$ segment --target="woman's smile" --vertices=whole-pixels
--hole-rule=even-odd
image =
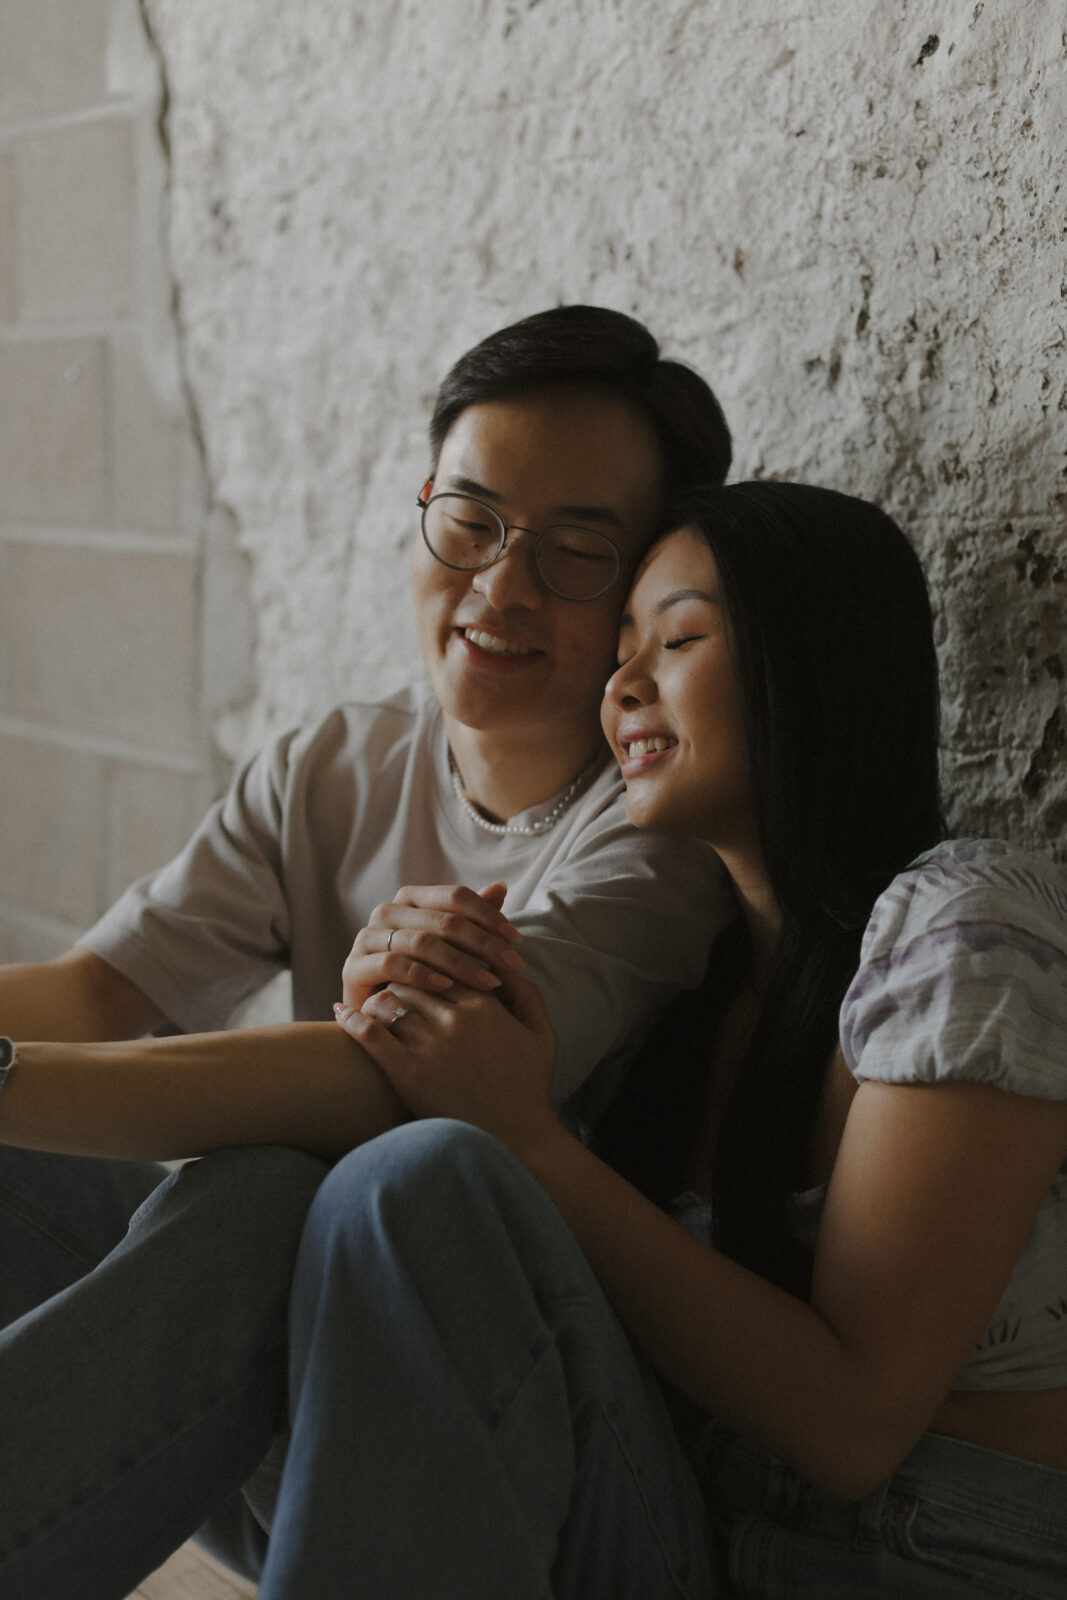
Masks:
[[[606,687],[601,721],[627,783],[627,810],[634,824],[694,833],[714,844],[737,843],[739,824],[746,838],[752,831],[753,811],[748,753],[715,562],[707,543],[691,529],[681,529],[658,541],[639,570],[621,626],[618,669]]]
[[[620,763],[624,777],[636,776],[653,764],[672,754],[678,747],[678,741],[672,736],[650,735],[620,731],[617,737]]]

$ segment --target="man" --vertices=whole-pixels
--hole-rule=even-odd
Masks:
[[[320,1164],[291,1152],[226,1152],[170,1180],[101,1268],[85,1272],[122,1234],[131,1205],[159,1179],[154,1167],[69,1162],[70,1155],[159,1158],[247,1145],[288,1146],[332,1158],[406,1115],[365,1055],[328,1019],[350,946],[349,993],[396,981],[476,981],[489,988],[513,965],[512,928],[561,1038],[556,1100],[576,1115],[593,1115],[659,1005],[700,976],[700,956],[730,908],[713,913],[715,864],[704,850],[635,834],[625,822],[620,783],[601,741],[598,710],[631,572],[657,530],[668,495],[694,481],[722,481],[729,463],[729,436],[713,394],[689,369],[660,360],[654,339],[633,320],[596,308],[567,306],[502,329],[459,360],[438,395],[412,568],[418,634],[433,693],[338,710],[316,727],[285,736],[250,764],[175,862],[129,892],[65,958],[0,971],[0,1028],[24,1044],[0,1100],[0,1140],[17,1147],[0,1166],[11,1199],[0,1246],[21,1268],[9,1277],[0,1347],[0,1385],[7,1396],[45,1370],[69,1377],[68,1351],[88,1328],[114,1370],[128,1346],[151,1355],[123,1368],[125,1431],[141,1429],[168,1339],[182,1349],[183,1379],[144,1437],[157,1477],[149,1488],[111,1416],[109,1384],[100,1380],[101,1428],[123,1446],[125,1462],[63,1464],[62,1541],[33,1523],[42,1491],[25,1471],[4,1491],[17,1500],[19,1553],[0,1568],[9,1593],[103,1595],[139,1576],[247,1474],[265,1447],[289,1266]],[[293,971],[295,1026],[217,1034],[236,1004],[286,965]],[[230,1450],[222,1465],[207,1403],[189,1392],[210,1368]],[[85,1555],[109,1535],[120,1554],[94,1590]],[[232,1336],[228,1357],[189,1354],[206,1329]],[[83,1414],[85,1384],[40,1397]],[[86,1511],[85,1474],[105,1471],[108,1490]],[[488,882],[508,885],[503,918],[498,889],[481,898],[472,890]],[[208,1249],[229,1301],[203,1272]],[[142,1039],[165,1022],[186,1037]],[[176,1477],[183,1483],[180,1513],[169,1513]],[[133,1337],[133,1308],[152,1322]]]

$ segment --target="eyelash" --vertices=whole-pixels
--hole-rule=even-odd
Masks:
[[[698,635],[679,635],[665,642],[665,648],[669,650],[676,650],[689,643],[697,640],[704,636]]]

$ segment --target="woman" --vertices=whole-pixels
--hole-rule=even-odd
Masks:
[[[555,1045],[536,989],[512,979],[509,1008],[475,991],[383,990],[338,1014],[418,1119],[338,1163],[313,1203],[296,1276],[292,1376],[294,1435],[261,1595],[579,1596],[1064,1594],[1067,1556],[1067,884],[1051,865],[1000,843],[944,842],[936,785],[937,677],[927,594],[917,558],[890,519],[858,500],[794,484],[746,484],[693,496],[636,578],[603,711],[636,824],[697,834],[722,858],[741,914],[703,989],[656,1029],[589,1149],[554,1119],[547,1098]],[[341,1475],[315,1457],[324,1411],[354,1440]]]

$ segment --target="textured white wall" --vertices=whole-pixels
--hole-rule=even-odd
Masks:
[[[301,0],[142,0],[166,72],[172,185],[170,247],[186,366],[217,508],[207,595],[221,621],[211,668],[219,745],[233,755],[279,725],[346,694],[388,691],[418,671],[406,604],[406,548],[415,526],[413,500],[426,465],[424,427],[434,384],[464,347],[505,321],[560,300],[591,300],[634,312],[717,387],[736,435],[738,474],[795,475],[875,497],[905,521],[927,559],[938,599],[947,695],[948,785],[958,823],[1064,851],[1067,832],[1065,258],[1063,169],[1067,117],[1067,38],[1062,0],[906,0],[902,3],[693,0]]]
[[[157,133],[159,79],[136,0],[0,0],[0,961],[58,955],[134,877],[163,863],[181,844],[210,796],[201,634],[203,484],[183,391],[160,232],[166,168]]]

